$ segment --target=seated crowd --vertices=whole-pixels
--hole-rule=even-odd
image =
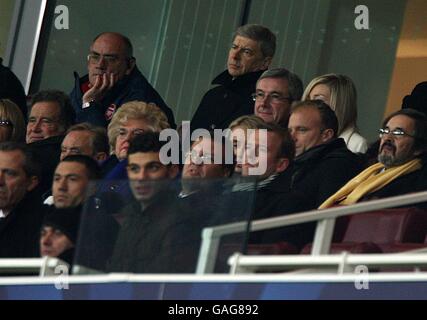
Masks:
[[[379,130],[379,139],[370,146],[357,130],[357,95],[355,85],[349,77],[338,74],[327,74],[314,78],[305,88],[299,76],[284,68],[269,69],[276,48],[276,36],[268,29],[259,25],[244,25],[236,31],[227,61],[227,69],[213,80],[214,87],[205,94],[191,121],[191,141],[185,146],[184,132],[180,132],[177,146],[162,133],[177,127],[170,108],[137,68],[130,40],[121,34],[108,32],[98,35],[90,46],[87,64],[88,74],[82,77],[75,74],[75,86],[70,95],[56,90],[45,90],[32,95],[27,108],[16,95],[23,90],[9,88],[0,83],[0,247],[0,258],[17,258],[47,256],[58,257],[71,264],[76,255],[80,257],[78,262],[91,268],[115,272],[194,272],[203,227],[217,223],[214,216],[221,211],[239,212],[237,199],[254,199],[247,220],[261,219],[427,190],[426,164],[427,144],[427,89],[425,83],[420,84],[403,101],[402,109],[386,117]],[[298,225],[251,233],[248,239],[250,244],[288,242],[299,251],[314,238],[314,223]],[[168,162],[164,159],[177,152],[179,161]],[[217,138],[214,129],[227,129],[224,136]],[[170,152],[163,152],[169,144]]]

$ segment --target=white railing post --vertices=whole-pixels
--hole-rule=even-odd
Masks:
[[[315,255],[328,254],[329,252],[333,235],[335,220],[334,218],[330,219],[326,219],[318,221],[312,248],[311,255]]]

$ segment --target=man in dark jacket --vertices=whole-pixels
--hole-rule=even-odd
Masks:
[[[204,96],[192,119],[191,126],[192,130],[200,128],[209,129],[219,128],[224,129],[235,119],[243,115],[252,114],[254,104],[251,96],[255,91],[255,86],[258,79],[264,70],[268,69],[274,55],[276,44],[276,37],[268,28],[258,25],[245,25],[238,28],[235,34],[232,46],[229,52],[227,64],[227,70],[218,75],[211,83],[216,86],[208,91]]]
[[[65,93],[55,90],[47,90],[36,93],[32,98],[26,134],[26,142],[34,154],[37,160],[42,166],[42,174],[39,182],[38,189],[43,193],[49,190],[52,182],[53,173],[60,159],[61,145],[65,133],[70,125],[74,123],[75,114],[69,98]]]
[[[89,122],[95,125],[106,127],[110,121],[114,113],[123,103],[136,100],[154,103],[161,108],[166,115],[172,128],[176,127],[173,113],[160,96],[138,69],[136,66],[136,60],[133,56],[133,49],[130,40],[126,37],[118,33],[105,32],[99,35],[95,38],[91,46],[87,65],[89,74],[81,78],[75,72],[75,86],[70,95],[71,100],[77,116],[77,122]]]
[[[27,112],[26,95],[23,87],[21,83],[14,73],[8,68],[2,65],[2,60],[0,57],[0,99],[9,99],[19,106],[25,119],[27,118]]]
[[[187,265],[187,261],[181,261],[184,248],[179,242],[184,240],[181,233],[177,231],[179,222],[181,218],[174,204],[177,194],[173,184],[166,179],[175,179],[180,171],[177,164],[163,164],[160,160],[160,149],[167,143],[159,140],[159,133],[147,132],[137,136],[131,141],[128,152],[128,163],[127,170],[131,189],[135,200],[122,210],[123,223],[117,239],[109,270],[113,272],[158,273],[169,273],[178,272]],[[182,237],[176,237],[177,232]]]
[[[265,172],[256,175],[257,179],[255,207],[252,216],[252,220],[263,219],[272,217],[297,213],[310,209],[309,203],[303,193],[291,190],[292,165],[294,158],[295,150],[295,146],[288,132],[277,124],[267,124],[263,127],[259,126],[253,133],[248,135],[247,159],[250,159],[250,153],[254,154],[256,161],[252,161],[252,165],[249,161],[243,164],[242,176],[251,176],[249,169],[257,167],[261,168],[265,168]],[[250,243],[271,243],[285,241],[299,248],[305,244],[312,240],[314,229],[312,224],[298,225],[252,233],[250,239]],[[262,133],[266,134],[266,138],[263,142]]]
[[[326,199],[353,177],[362,169],[361,161],[357,156],[347,149],[346,145],[343,139],[337,138],[338,126],[338,122],[335,114],[329,106],[320,100],[305,101],[295,105],[290,115],[288,127],[296,146],[296,156],[294,164],[293,173],[292,189],[302,191],[307,195],[311,202],[311,207],[317,207]]]
[[[115,240],[118,230],[118,224],[110,214],[112,209],[110,203],[106,203],[105,198],[101,197],[97,198],[92,195],[95,191],[94,185],[100,177],[100,169],[96,161],[91,157],[84,155],[70,155],[61,160],[55,171],[52,185],[53,197],[53,205],[45,209],[49,218],[50,213],[54,215],[58,212],[66,212],[66,208],[75,215],[82,216],[80,230],[79,241],[77,244],[77,234],[71,238],[73,245],[77,246],[76,253],[76,260],[77,264],[92,268],[101,270],[105,267],[106,261],[110,258]],[[70,228],[73,227],[76,233],[79,228],[80,218],[75,216],[75,219],[68,220],[64,220]],[[72,259],[72,255],[70,251],[66,259]]]
[[[380,144],[378,154],[378,162],[370,166],[329,197],[320,207],[325,208],[337,205],[348,205],[363,201],[401,195],[412,192],[423,191],[427,190],[426,173],[426,169],[425,165],[427,148],[427,118],[425,114],[410,108],[406,108],[389,115],[383,122],[382,128],[379,130],[380,136]],[[425,208],[425,204],[420,205]]]
[[[26,146],[15,142],[4,142],[0,144],[0,253],[0,257],[5,257],[9,258],[16,257],[38,257],[38,239],[43,216],[40,198],[35,192],[40,176],[40,171],[36,163],[32,154]]]

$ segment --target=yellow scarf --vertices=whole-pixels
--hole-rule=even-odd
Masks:
[[[381,163],[377,163],[367,168],[347,183],[338,191],[324,202],[319,208],[320,209],[328,208],[337,204],[342,205],[349,205],[355,203],[366,194],[372,193],[382,188],[398,177],[417,170],[421,168],[421,163],[420,159],[414,159],[404,164],[381,171],[385,166]]]

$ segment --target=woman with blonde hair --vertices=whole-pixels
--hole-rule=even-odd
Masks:
[[[245,115],[236,119],[228,126],[231,131],[231,137],[233,144],[233,149],[234,155],[236,159],[236,165],[235,163],[234,173],[240,175],[242,172],[242,159],[245,146],[241,143],[239,146],[238,140],[244,141],[247,137],[247,129],[257,129],[262,128],[266,125],[265,121],[261,118],[255,115]],[[243,133],[244,137],[241,136]]]
[[[108,135],[111,153],[115,155],[118,159],[120,161],[126,158],[130,140],[136,135],[143,133],[145,131],[150,131],[159,132],[170,127],[166,115],[156,104],[139,101],[133,101],[123,104],[114,115],[108,127]]]
[[[321,100],[328,104],[334,111],[337,117],[339,126],[338,132],[338,136],[344,139],[348,147],[352,152],[359,153],[365,153],[368,147],[366,139],[359,134],[357,126],[357,94],[355,86],[352,80],[348,77],[344,75],[336,74],[331,73],[314,78],[307,86],[303,94],[302,100]]]
[[[25,141],[26,127],[24,117],[19,107],[15,103],[10,100],[6,99],[0,99],[0,142],[10,141],[23,142]]]
[[[147,131],[159,132],[170,127],[168,120],[164,112],[158,106],[153,103],[148,103],[141,101],[132,101],[123,104],[115,113],[108,127],[108,135],[110,147],[110,157],[102,166],[102,174],[104,178],[99,187],[99,193],[113,190],[125,198],[132,196],[127,181],[127,154],[130,142],[135,136]]]

